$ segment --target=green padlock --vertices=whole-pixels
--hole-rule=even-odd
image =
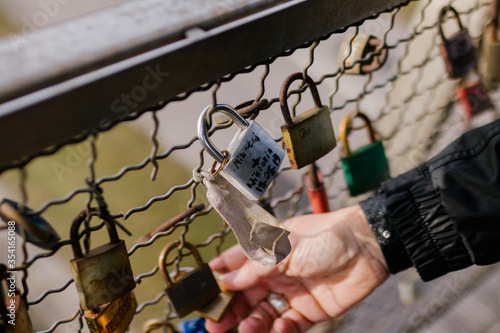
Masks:
[[[341,122],[340,131],[340,139],[342,143],[342,148],[343,156],[341,161],[349,191],[351,196],[355,196],[380,187],[380,183],[390,177],[389,167],[382,141],[375,140],[375,134],[369,118],[363,113],[358,111],[354,111],[346,115]],[[352,120],[358,117],[364,121],[368,130],[371,144],[362,147],[351,153],[348,143],[347,138],[352,128]]]

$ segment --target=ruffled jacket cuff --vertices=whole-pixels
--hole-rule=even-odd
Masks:
[[[444,209],[439,192],[435,190],[428,169],[424,166],[408,172],[385,182],[376,196],[365,201],[361,202],[361,206],[381,247],[391,273],[396,273],[414,265],[424,281],[431,280],[452,271],[472,265],[468,252],[449,215]]]

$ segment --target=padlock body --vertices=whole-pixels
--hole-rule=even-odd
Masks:
[[[93,249],[82,258],[71,260],[70,265],[77,290],[79,295],[81,308],[84,310],[94,309],[125,295],[136,287],[124,240],[120,240],[117,244],[107,243]]]
[[[457,78],[463,76],[477,65],[478,57],[477,51],[469,34],[467,29],[462,29],[440,44],[440,51],[443,57],[448,74],[450,78]]]
[[[204,263],[192,271],[180,277],[180,279],[167,286],[165,290],[167,296],[171,304],[180,319],[182,318],[212,301],[219,295],[220,289],[212,272],[208,264]]]
[[[354,152],[349,156],[342,158],[342,165],[350,195],[355,196],[378,188],[381,182],[389,178],[390,176],[388,163],[383,145],[381,141],[376,142],[362,147]]]
[[[313,108],[293,118],[291,125],[286,124],[281,127],[284,142],[291,167],[295,169],[299,169],[314,162],[328,153],[336,146],[336,140],[328,108],[326,105],[320,108]]]
[[[135,314],[137,303],[135,295],[133,291],[130,292],[119,298],[107,304],[100,306],[100,312],[95,313],[91,310],[86,310],[84,316],[90,332],[93,333],[111,332],[122,333],[126,332],[130,325]]]
[[[482,82],[479,80],[471,85],[463,87],[459,87],[456,89],[456,93],[458,100],[462,107],[464,114],[464,118],[468,120],[477,115],[487,110],[491,110],[494,108],[492,104],[486,89]]]
[[[363,63],[358,61],[363,59],[368,53],[375,51],[375,47],[369,44],[370,39],[375,37],[365,34],[359,33],[353,38],[346,38],[341,45],[338,60],[338,64],[340,68],[343,68],[345,64],[345,69],[344,73],[349,74],[362,74],[361,65],[365,63]]]
[[[249,126],[244,129],[239,129],[229,145],[228,149],[229,155],[229,160],[220,174],[230,182],[241,192],[250,199],[253,200],[261,198],[272,180],[276,175],[285,155],[284,150],[276,143],[272,137],[268,134],[254,121],[250,121]]]
[[[209,319],[218,323],[227,310],[233,299],[235,294],[234,291],[228,290],[224,290],[212,301],[195,311],[196,314],[204,318]]]
[[[485,63],[484,71],[485,85],[489,91],[493,91],[500,87],[500,44],[498,41],[494,40],[494,36],[489,35],[486,39],[486,43],[483,54]]]

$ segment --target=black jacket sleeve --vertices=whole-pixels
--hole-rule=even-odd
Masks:
[[[391,273],[396,273],[414,265],[424,281],[428,281],[452,271],[464,268],[473,264],[486,265],[500,261],[500,119],[487,125],[464,134],[433,158],[423,165],[397,177],[383,183],[376,196],[361,203],[362,208],[380,244]]]

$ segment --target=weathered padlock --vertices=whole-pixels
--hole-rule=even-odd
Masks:
[[[137,307],[137,303],[135,295],[132,290],[123,296],[118,298],[111,302],[100,306],[99,311],[89,310],[85,310],[84,317],[86,321],[90,332],[95,333],[111,332],[120,333],[125,333],[128,329],[133,318]]]
[[[499,28],[499,20],[500,12],[499,0],[493,0],[491,11],[491,20],[486,29],[482,43],[483,60],[482,73],[486,87],[490,92],[500,87],[500,51]]]
[[[220,292],[220,289],[212,272],[208,264],[204,263],[196,247],[189,243],[185,242],[184,247],[188,248],[197,262],[198,267],[192,271],[182,275],[174,283],[167,271],[167,257],[170,251],[181,245],[181,241],[175,241],[166,245],[161,252],[159,260],[158,266],[166,284],[165,292],[172,306],[179,318],[184,317],[194,311],[199,309],[205,305],[216,299]]]
[[[309,201],[313,214],[318,214],[328,212],[330,211],[329,206],[328,197],[323,182],[323,178],[322,174],[320,170],[314,162],[308,167],[308,171],[305,175],[305,184]]]
[[[346,115],[343,119],[340,126],[340,138],[342,142],[342,148],[343,156],[341,160],[343,169],[348,187],[351,196],[355,196],[366,192],[378,188],[382,181],[389,178],[389,167],[382,141],[376,141],[375,134],[369,119],[365,114],[358,111],[354,111]],[[359,118],[364,121],[369,133],[371,144],[362,147],[353,152],[350,150],[347,138],[352,128],[352,122],[354,118]]]
[[[26,239],[26,241],[31,243],[44,249],[51,249],[59,242],[60,238],[56,231],[52,227],[41,215],[31,215],[32,210],[29,208],[9,199],[4,199],[0,204],[0,217],[4,222],[15,221],[15,231]]]
[[[16,286],[16,277],[14,273],[8,271],[6,266],[0,263],[0,332],[11,333],[26,333],[33,332],[32,323],[28,313],[28,309],[25,298],[21,294],[19,290]]]
[[[444,60],[447,71],[450,78],[457,78],[463,76],[473,68],[475,67],[478,61],[478,54],[467,29],[463,27],[457,12],[452,6],[444,6],[441,11],[437,22],[442,41],[440,45],[440,51]],[[449,38],[445,37],[442,26],[444,19],[449,11],[453,13],[459,25],[459,31],[457,32]]]
[[[221,291],[217,297],[212,301],[195,311],[196,314],[204,318],[209,319],[216,322],[220,321],[232,302],[236,293],[223,287],[219,286]],[[217,273],[214,273],[214,278],[215,276],[217,281]]]
[[[465,78],[461,80],[460,84],[457,86],[456,91],[457,98],[462,107],[465,120],[467,121],[485,111],[494,109],[494,107],[490,100],[488,92],[477,74],[473,73],[467,74]]]
[[[359,33],[355,36],[346,36],[339,49],[338,64],[339,68],[344,68],[344,73],[349,74],[366,74],[375,71],[382,67],[387,59],[388,54],[388,50],[382,41],[374,36],[362,33]]]
[[[213,108],[213,112],[222,112],[229,116],[236,124],[240,128],[230,143],[227,151],[222,152],[209,140],[207,130],[207,116],[212,106],[206,107],[201,114],[198,121],[198,136],[202,145],[206,150],[220,165],[219,169],[221,175],[229,181],[241,192],[251,200],[259,199],[264,193],[270,183],[277,173],[285,154],[283,149],[253,120],[248,122],[239,115],[234,109],[227,105],[223,104],[218,104]],[[212,174],[217,174],[219,172],[212,168]]]
[[[70,232],[70,239],[75,258],[69,262],[79,296],[81,308],[84,310],[97,309],[102,305],[106,304],[126,295],[135,288],[135,282],[130,263],[128,254],[124,240],[120,240],[116,228],[115,221],[110,217],[103,219],[109,235],[110,242],[90,250],[87,254],[83,254],[79,241],[79,229],[81,225],[85,220],[87,216],[87,211],[82,211],[75,219],[72,224]]]
[[[307,75],[304,82],[309,86],[315,105],[315,107],[293,118],[291,116],[287,101],[288,89],[293,81],[303,79],[303,73],[298,72],[293,74],[286,78],[281,87],[279,100],[282,113],[285,120],[285,124],[281,126],[284,142],[291,167],[295,169],[299,169],[314,162],[328,153],[336,146],[336,140],[328,107],[321,104],[320,98],[314,81]]]
[[[150,320],[149,320],[145,323],[144,324],[142,328],[142,333],[151,333],[157,330],[162,329],[162,332],[167,333],[176,333],[178,332],[170,322],[164,319],[152,319]]]

